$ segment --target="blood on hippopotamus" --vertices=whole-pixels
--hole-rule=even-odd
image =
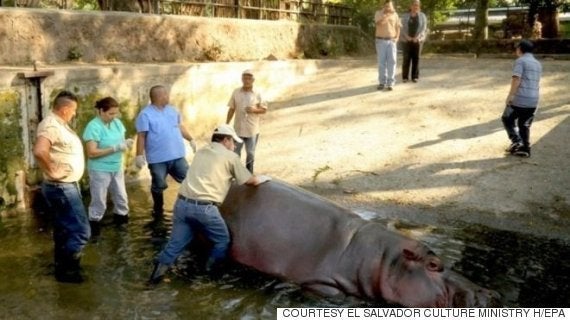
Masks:
[[[299,284],[303,288],[325,296],[337,297],[352,296],[367,300],[384,302],[410,307],[489,307],[498,305],[498,294],[477,285],[445,267],[443,262],[425,245],[418,241],[389,230],[380,224],[364,220],[349,210],[317,195],[283,182],[273,180],[257,187],[241,186],[232,186],[221,208],[222,214],[228,225],[231,235],[230,255],[233,260],[262,272]]]

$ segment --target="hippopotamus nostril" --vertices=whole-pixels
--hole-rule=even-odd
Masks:
[[[443,263],[439,259],[435,257],[432,257],[427,260],[426,267],[429,271],[436,272],[442,272],[444,269]]]

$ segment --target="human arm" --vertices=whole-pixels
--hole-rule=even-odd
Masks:
[[[144,153],[146,141],[146,137],[147,131],[142,131],[144,132],[138,132],[137,134],[136,147],[136,154],[135,163],[138,168],[142,168],[146,163],[146,161]]]
[[[96,141],[92,140],[87,141],[86,146],[87,156],[90,158],[97,158],[109,155],[116,152],[121,152],[126,150],[132,146],[134,142],[133,139],[127,139],[122,142],[116,145],[101,149],[98,147],[98,143]]]
[[[58,166],[53,161],[49,152],[51,147],[51,141],[45,137],[39,135],[33,148],[33,154],[37,161],[38,165],[42,170],[50,179],[56,181],[65,178],[68,174],[65,169],[64,171]]]
[[[506,104],[508,105],[512,104],[512,102],[517,91],[519,87],[521,82],[521,78],[519,76],[513,75],[511,79],[511,84],[508,96],[507,95]]]

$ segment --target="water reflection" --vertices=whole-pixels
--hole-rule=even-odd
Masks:
[[[101,237],[97,243],[90,243],[86,248],[82,263],[88,277],[88,281],[80,285],[56,283],[53,278],[52,249],[49,219],[26,212],[3,213],[0,220],[0,313],[5,318],[59,319],[76,318],[107,319],[137,318],[154,319],[186,319],[190,318],[227,319],[275,319],[276,307],[315,307],[372,306],[368,303],[355,300],[338,301],[305,294],[296,286],[236,265],[229,266],[227,273],[217,278],[210,277],[203,270],[200,258],[192,252],[182,256],[173,272],[165,282],[155,288],[150,288],[145,285],[151,270],[151,260],[166,242],[171,225],[171,213],[167,212],[164,219],[157,221],[152,219],[149,210],[151,206],[148,197],[131,198],[131,217],[127,228],[117,228],[112,223],[110,215],[105,217]],[[458,271],[478,284],[497,290],[502,294],[504,305],[527,307],[569,307],[570,244],[561,240],[547,239],[471,225],[440,226],[420,225],[392,219],[377,213],[365,213],[365,218],[382,224],[425,242]],[[137,187],[131,187],[130,194],[147,194]]]

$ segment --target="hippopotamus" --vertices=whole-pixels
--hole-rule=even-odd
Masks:
[[[477,285],[445,267],[440,258],[425,245],[418,241],[387,229],[381,224],[365,220],[349,210],[319,196],[276,179],[256,187],[233,185],[220,209],[232,236],[229,255],[234,261],[262,272],[298,284],[303,288],[324,296],[339,298],[350,296],[362,299],[410,307],[481,307],[498,306],[498,294]]]

